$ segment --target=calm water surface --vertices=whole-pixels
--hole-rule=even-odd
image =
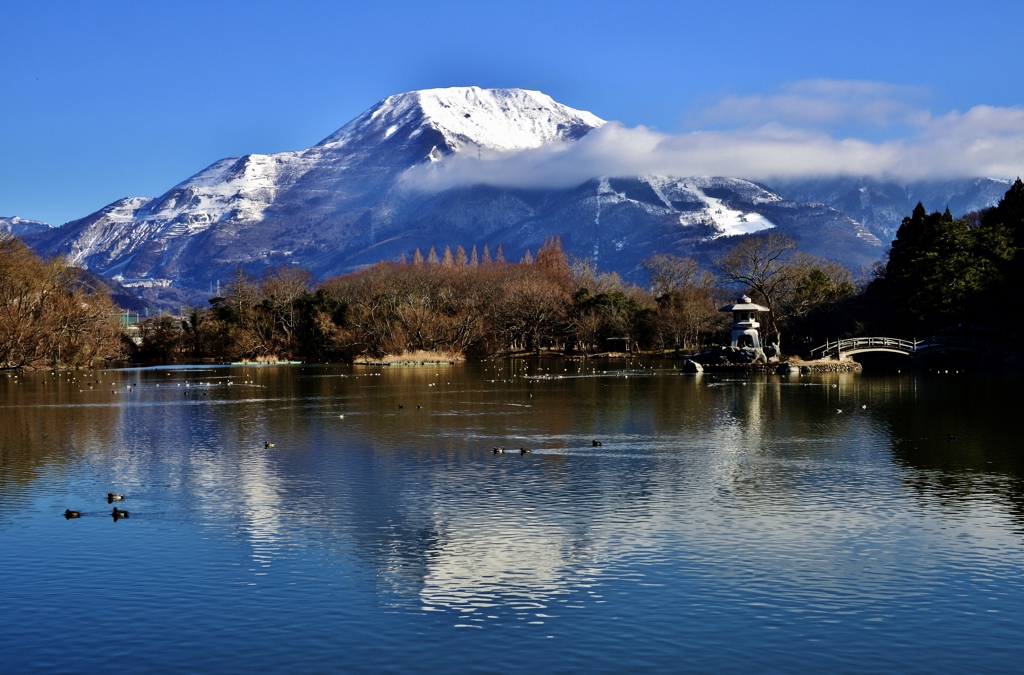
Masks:
[[[152,368],[0,377],[0,671],[12,673],[161,672],[249,673],[404,672],[1011,673],[1024,665],[1024,473],[1018,379],[958,373],[885,376],[723,377],[677,375],[667,363],[602,361],[521,361],[412,368],[336,366]],[[106,492],[122,492],[131,518],[114,522]],[[81,519],[64,520],[65,508],[81,510]]]

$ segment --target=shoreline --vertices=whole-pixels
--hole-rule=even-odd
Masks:
[[[703,372],[710,373],[759,373],[785,375],[794,374],[825,373],[862,373],[864,369],[861,364],[854,361],[846,362],[811,362],[789,361],[763,364],[703,365]]]

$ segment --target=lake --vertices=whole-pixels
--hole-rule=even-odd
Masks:
[[[536,673],[1000,673],[1019,672],[1024,659],[1024,460],[1020,437],[1019,377],[956,372],[774,376],[680,375],[672,362],[550,359],[416,367],[326,366],[202,366],[0,375],[0,653],[5,673],[173,672]],[[128,519],[113,519],[107,492],[123,493]]]

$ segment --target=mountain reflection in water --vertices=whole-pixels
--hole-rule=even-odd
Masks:
[[[1024,467],[1010,407],[1017,380],[977,375],[682,376],[667,362],[529,360],[412,368],[343,366],[158,368],[0,378],[0,569],[7,583],[0,647],[20,669],[42,672],[99,666],[111,658],[103,644],[72,636],[57,649],[45,645],[69,617],[86,616],[98,631],[115,620],[95,616],[98,597],[115,615],[132,616],[137,642],[119,647],[143,673],[169,663],[218,673],[285,667],[291,670],[579,670],[615,672],[634,668],[798,672],[810,670],[994,670],[1019,661],[1024,593]],[[528,645],[477,644],[459,637],[463,628],[522,631]],[[95,497],[122,491],[132,518],[113,527]],[[125,594],[106,588],[112,564],[126,576]],[[169,623],[181,638],[171,646],[159,637]],[[84,511],[81,520],[57,518],[66,507]],[[85,379],[105,385],[78,391]]]

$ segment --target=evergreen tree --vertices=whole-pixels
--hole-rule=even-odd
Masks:
[[[485,265],[491,264],[492,262],[491,256],[489,250],[488,245],[486,242],[483,249],[481,263]]]
[[[459,245],[456,250],[455,257],[455,265],[458,267],[465,267],[468,261],[466,253],[463,247]]]
[[[520,260],[519,264],[524,265],[532,265],[534,261],[533,257],[529,249],[527,249],[524,255]]]
[[[470,267],[476,268],[479,264],[477,250],[476,245],[473,245],[470,259],[469,264]]]
[[[413,257],[413,261],[412,261],[414,265],[419,265],[423,263],[424,259],[422,254],[419,248],[416,248]]]
[[[886,271],[886,277],[890,279],[900,278],[911,260],[915,258],[918,252],[925,244],[933,239],[935,230],[939,219],[938,212],[928,216],[923,205],[920,201],[909,217],[905,217],[892,244]]]
[[[1018,177],[1006,193],[997,206],[985,213],[985,216],[982,221],[983,225],[1003,225],[1010,229],[1013,234],[1015,246],[1019,248],[1024,247],[1024,182]]]
[[[505,264],[506,262],[504,255],[503,248],[503,244],[499,242],[495,252],[495,258],[494,262],[497,264]]]
[[[427,263],[430,264],[435,265],[439,263],[438,255],[434,246],[432,245],[428,253],[427,259]]]
[[[441,261],[441,265],[446,267],[450,267],[454,266],[454,258],[450,248],[450,246],[446,245],[443,253]]]

